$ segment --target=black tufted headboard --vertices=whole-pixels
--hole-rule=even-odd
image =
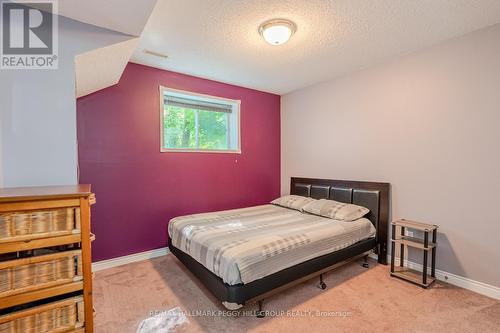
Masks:
[[[356,181],[334,180],[324,179],[302,178],[291,177],[290,194],[298,195],[320,199],[328,199],[346,203],[353,203],[370,209],[370,213],[366,216],[373,224],[377,230],[376,238],[377,242],[377,252],[380,263],[387,263],[387,248],[388,228],[390,183]]]

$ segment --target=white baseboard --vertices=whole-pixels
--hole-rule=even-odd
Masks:
[[[436,279],[442,281],[446,282],[451,284],[495,299],[500,300],[500,287],[494,286],[467,278],[444,271],[436,269]],[[422,272],[424,267],[422,265],[405,259],[404,264],[406,267]],[[400,258],[396,257],[395,260],[395,265],[399,265]],[[371,254],[370,257],[377,260],[377,254]],[[391,259],[389,254],[387,260],[390,265]]]
[[[92,265],[92,269],[94,272],[131,263],[150,259],[166,255],[170,252],[167,247],[163,247],[165,248],[161,248],[143,252],[133,254],[106,260],[95,262]]]
[[[440,270],[436,269],[436,278],[440,280],[462,288],[470,290],[475,292],[495,299],[500,300],[500,288],[477,281]],[[98,271],[131,263],[150,259],[166,255],[170,252],[167,247],[157,249],[138,253],[93,263],[92,266],[93,271]],[[423,268],[421,264],[405,260],[405,266],[418,271],[422,271]],[[371,254],[370,257],[376,260],[378,259],[376,254]],[[396,257],[395,264],[399,264],[399,258]],[[389,264],[391,259],[388,255],[388,262]]]

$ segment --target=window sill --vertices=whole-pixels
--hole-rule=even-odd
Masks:
[[[173,149],[161,148],[160,151],[162,153],[169,152],[167,153],[173,152],[173,153],[177,152],[186,153],[184,152],[195,153],[217,153],[236,154],[241,154],[241,150],[207,150],[187,149]]]

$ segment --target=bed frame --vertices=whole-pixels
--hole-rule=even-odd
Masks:
[[[320,276],[320,288],[325,289],[327,285],[323,282],[322,274],[357,258],[364,257],[365,261],[363,266],[367,267],[366,258],[373,249],[378,255],[378,262],[387,265],[387,249],[389,198],[390,184],[384,183],[304,178],[296,178],[291,178],[290,194],[298,195],[320,199],[330,199],[342,202],[357,204],[369,208],[370,212],[367,216],[376,228],[376,237],[364,240],[343,249],[303,262],[247,284],[229,285],[190,256],[173,246],[169,237],[169,249],[222,303],[244,305],[257,301],[259,305],[258,317],[263,317],[262,300],[267,297],[291,286],[317,276]]]

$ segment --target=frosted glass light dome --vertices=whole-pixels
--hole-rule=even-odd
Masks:
[[[268,43],[272,45],[280,45],[286,43],[294,33],[296,29],[296,25],[292,22],[288,20],[280,19],[274,19],[276,20],[271,20],[264,23],[259,27],[259,32]]]

